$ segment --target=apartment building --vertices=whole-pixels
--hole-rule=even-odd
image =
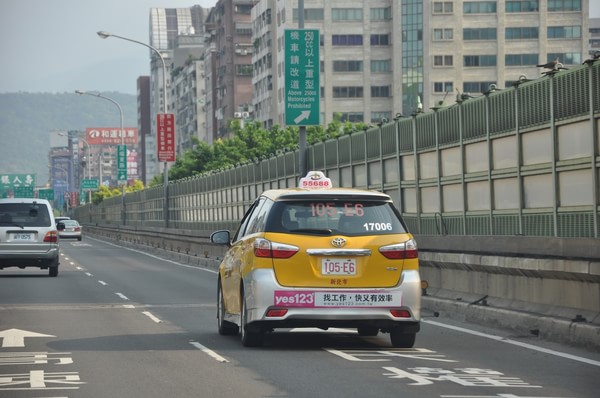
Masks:
[[[252,0],[219,0],[209,14],[206,21],[207,33],[207,49],[205,59],[205,79],[207,124],[215,139],[227,136],[230,132],[230,122],[235,119],[250,118],[254,111],[252,100],[253,95],[252,84],[253,69],[252,62],[253,45],[252,38],[251,10],[258,1]]]
[[[181,44],[179,37],[204,32],[204,26],[209,10],[197,5],[187,8],[151,8],[149,19],[149,44],[160,53],[160,58],[154,50],[150,50],[150,97],[151,135],[146,137],[145,160],[145,168],[146,180],[150,181],[156,175],[161,173],[161,166],[157,156],[156,129],[156,113],[176,113],[176,107],[180,105],[180,101],[173,99],[173,95],[177,93],[172,78],[172,71],[179,66],[174,64],[174,51]],[[163,59],[166,69],[163,69]],[[177,124],[177,114],[175,118]]]
[[[320,95],[320,124],[328,124],[337,113],[344,121],[373,123],[453,103],[457,94],[480,95],[492,88],[501,89],[510,85],[524,75],[531,79],[540,77],[544,69],[536,66],[558,58],[565,67],[580,64],[588,54],[588,0],[508,0],[488,1],[374,0],[370,1],[354,0],[334,1],[316,0],[304,3],[304,28],[320,30]],[[253,44],[253,117],[267,127],[276,124],[284,125],[284,108],[284,30],[298,28],[298,0],[260,0],[252,10]]]

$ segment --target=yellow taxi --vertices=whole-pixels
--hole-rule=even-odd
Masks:
[[[360,336],[375,336],[380,332],[389,333],[393,347],[412,347],[420,327],[421,286],[417,246],[388,195],[381,192],[332,187],[331,181],[321,171],[312,171],[299,181],[299,188],[264,191],[251,205],[233,235],[224,229],[211,234],[211,242],[229,247],[219,267],[217,311],[218,331],[221,335],[240,334],[243,346],[262,346],[266,334],[278,328],[315,327],[325,329],[330,327],[355,328]]]

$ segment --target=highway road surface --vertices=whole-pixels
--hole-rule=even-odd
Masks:
[[[438,397],[442,398],[597,397],[600,390],[600,353],[542,341],[531,335],[519,336],[506,331],[483,327],[425,313],[415,347],[411,349],[392,349],[388,334],[360,338],[354,330],[334,329],[324,331],[316,329],[276,331],[268,336],[263,348],[243,348],[237,336],[219,336],[216,327],[216,270],[185,265],[84,235],[83,241],[61,241],[61,269],[57,278],[49,278],[46,270],[9,268],[0,271],[0,397],[54,398],[63,397],[125,397],[129,398],[200,397],[222,398],[229,397],[329,397]]]

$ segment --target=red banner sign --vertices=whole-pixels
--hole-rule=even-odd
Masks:
[[[173,162],[176,160],[175,153],[175,121],[174,114],[157,114],[157,154],[159,162]]]
[[[121,139],[120,128],[86,128],[86,140],[89,145],[121,145]],[[138,132],[137,128],[131,127],[123,128],[123,140],[125,145],[138,145]]]

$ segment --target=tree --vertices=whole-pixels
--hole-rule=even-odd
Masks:
[[[235,119],[231,123],[232,137],[216,140],[212,146],[194,137],[194,147],[178,156],[176,161],[169,171],[169,182],[211,171],[234,166],[249,161],[256,161],[276,154],[281,150],[297,148],[299,139],[299,129],[295,126],[282,127],[277,124],[268,130],[264,129],[259,121],[244,122],[243,126],[240,120]],[[333,121],[325,128],[321,126],[311,126],[307,128],[307,143],[312,144],[344,135],[365,127],[364,123],[355,124],[341,121],[341,114],[336,114]],[[164,175],[160,174],[155,176],[149,184],[150,187],[158,186],[163,184]]]

